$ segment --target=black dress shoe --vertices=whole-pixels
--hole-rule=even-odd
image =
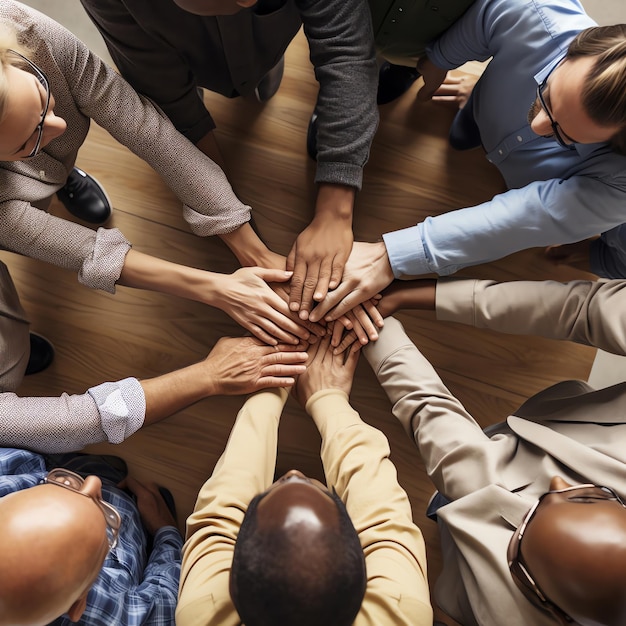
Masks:
[[[162,486],[158,486],[158,490],[163,498],[168,509],[172,515],[174,519],[177,519],[177,511],[175,501],[173,496],[171,492],[167,488]]]
[[[90,223],[100,224],[109,219],[112,210],[110,201],[104,189],[96,179],[78,168],[74,167],[64,187],[57,192],[58,197],[68,211],[77,218]]]
[[[384,62],[379,69],[379,81],[377,95],[377,105],[386,104],[396,99],[405,93],[412,85],[419,78],[420,74],[416,68],[398,65],[394,65],[388,62]]]
[[[284,55],[280,60],[260,81],[255,90],[255,97],[260,102],[266,102],[276,94],[280,86],[284,72]]]
[[[35,374],[44,370],[51,364],[54,358],[54,349],[51,343],[40,335],[32,332],[29,334],[30,340],[30,354],[28,363],[25,371],[25,375]]]
[[[307,137],[306,142],[307,152],[310,158],[315,161],[317,160],[317,137],[318,117],[315,110],[312,115],[308,126],[307,133]]]

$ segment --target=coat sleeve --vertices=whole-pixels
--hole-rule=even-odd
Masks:
[[[363,603],[355,624],[359,626],[376,626],[383,624],[430,626],[432,618],[426,568],[425,546],[421,531],[413,522],[411,509],[407,494],[398,483],[396,470],[389,457],[390,451],[388,442],[383,433],[363,422],[357,412],[352,409],[345,394],[337,390],[324,390],[313,395],[307,403],[307,410],[312,416],[322,435],[321,455],[328,485],[333,488],[344,503],[358,534],[365,555],[367,575],[367,586]]]

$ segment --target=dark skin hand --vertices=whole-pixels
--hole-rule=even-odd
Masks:
[[[307,228],[300,233],[287,257],[286,269],[294,272],[290,283],[289,306],[291,311],[297,312],[300,319],[306,320],[315,303],[324,300],[329,290],[335,289],[341,282],[345,265],[350,254],[353,242],[352,223],[352,215],[355,193],[355,188],[334,184],[322,184],[319,188],[315,216]]]
[[[167,506],[155,483],[144,484],[129,476],[122,485],[135,495],[137,505],[143,524],[150,535],[154,536],[159,529],[166,526],[172,526],[177,527],[177,522],[172,515]]]

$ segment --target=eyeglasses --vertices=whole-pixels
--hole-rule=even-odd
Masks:
[[[41,480],[42,484],[50,484],[65,488],[93,500],[103,512],[107,528],[107,537],[110,549],[114,549],[117,544],[120,526],[122,522],[120,514],[112,505],[85,492],[80,491],[85,481],[80,475],[62,468],[55,468],[48,473],[46,477]]]
[[[46,94],[46,100],[45,105],[42,111],[40,122],[36,128],[37,138],[34,148],[25,158],[32,158],[38,154],[41,146],[43,132],[44,122],[48,112],[51,96],[50,91],[49,82],[42,70],[29,59],[15,50],[9,49],[9,52],[15,55],[28,65],[39,82],[44,87]]]
[[[582,484],[559,490],[550,491],[543,494],[530,509],[510,540],[507,553],[508,563],[511,574],[517,586],[531,602],[536,603],[539,599],[540,606],[553,614],[566,624],[576,623],[571,617],[551,601],[535,582],[527,566],[522,560],[521,551],[521,543],[525,532],[543,499],[548,495],[568,493],[567,500],[578,502],[594,500],[617,501],[621,506],[626,508],[626,505],[615,491],[608,487],[589,484]]]
[[[549,118],[554,137],[561,147],[571,150],[575,150],[574,140],[562,131],[558,123],[554,120],[544,97],[544,92],[547,86],[547,83],[550,76],[554,71],[563,61],[566,57],[562,57],[548,73],[541,84],[537,88],[537,97],[543,109]]]

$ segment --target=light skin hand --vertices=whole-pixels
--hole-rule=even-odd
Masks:
[[[417,94],[417,99],[424,102],[430,100],[444,82],[447,75],[447,70],[440,68],[435,65],[426,57],[421,57],[417,63],[417,69],[421,74],[424,81],[424,85],[420,89]]]
[[[374,341],[378,339],[378,329],[384,325],[383,319],[378,310],[375,303],[381,297],[379,294],[370,300],[362,303],[341,317],[333,323],[331,344],[335,346],[339,345],[343,331],[342,328],[355,333],[360,342],[365,345],[370,341]]]
[[[270,250],[261,240],[248,221],[232,232],[219,235],[236,257],[241,265],[245,267],[254,266],[276,269],[285,269],[285,257]]]
[[[298,317],[297,313],[289,312],[292,318],[298,321],[298,324],[304,327],[311,333],[307,341],[310,343],[314,343],[318,338],[326,335],[328,331],[326,325],[319,323],[315,323],[308,320],[303,320]],[[289,284],[284,282],[280,283],[269,283],[272,289],[283,301],[288,307],[289,299]]]
[[[390,284],[394,278],[384,242],[373,243],[355,242],[344,271],[343,281],[338,288],[328,294],[323,302],[319,303],[311,313],[309,319],[316,321],[323,319],[332,322],[360,304],[368,301]]]
[[[127,253],[121,275],[116,284],[174,295],[218,307],[227,312],[247,329],[267,342],[276,344],[278,340],[296,343],[307,336],[308,332],[298,318],[291,313],[284,301],[273,292],[265,281],[288,281],[289,275],[282,269],[241,269],[231,275],[212,272],[177,264],[144,254],[131,249]],[[279,257],[283,265],[285,258]]]
[[[466,75],[462,76],[453,76],[448,74],[440,87],[436,90],[431,98],[433,102],[438,102],[446,104],[451,104],[456,108],[461,109],[465,106],[479,77]]]
[[[143,523],[150,535],[154,536],[159,529],[166,526],[172,526],[177,527],[177,522],[172,515],[167,506],[155,483],[144,484],[129,476],[124,482],[124,486],[136,496],[136,503]]]
[[[328,185],[320,185],[316,207],[316,215],[311,223],[297,238],[287,258],[287,269],[294,272],[290,287],[290,310],[299,312],[300,319],[307,319],[314,303],[323,300],[329,290],[337,287],[341,281],[345,264],[350,254],[353,242],[352,223],[352,213],[355,194],[354,188],[340,185]]]
[[[370,305],[375,305],[383,318],[387,317],[402,309],[425,310],[435,310],[436,288],[437,281],[433,279],[420,279],[409,281],[402,281],[396,280],[382,292],[382,299],[370,301]],[[359,338],[354,331],[346,332],[336,349],[336,353],[341,353],[354,344]],[[355,349],[360,349],[360,345],[356,344]]]
[[[221,338],[203,363],[207,380],[214,381],[214,395],[244,395],[266,388],[287,387],[293,384],[297,375],[301,375],[306,369],[307,353],[303,351],[304,346],[291,346],[287,345],[269,346],[252,337],[243,338]]]
[[[349,395],[352,385],[354,374],[359,356],[358,352],[351,352],[346,355],[342,354],[338,355],[334,354],[328,335],[309,348],[309,358],[306,373],[299,376],[294,387],[294,394],[299,403],[305,406],[310,397],[318,391],[326,389],[339,389]]]
[[[291,276],[289,272],[254,267],[256,268],[241,268],[229,276],[225,275],[219,279],[218,288],[213,296],[215,305],[262,341],[274,346],[279,342],[295,344],[308,340],[310,333],[290,310],[287,304],[272,288],[268,283],[283,283],[289,280]]]
[[[378,293],[374,298],[363,303],[334,322],[333,321],[331,345],[337,349],[343,343],[347,336],[352,338],[345,346],[351,345],[354,341],[358,341],[360,345],[365,345],[371,341],[376,341],[378,338],[378,329],[384,327],[383,317],[377,307],[377,304],[381,297]],[[344,352],[345,347],[337,352],[336,353]]]

